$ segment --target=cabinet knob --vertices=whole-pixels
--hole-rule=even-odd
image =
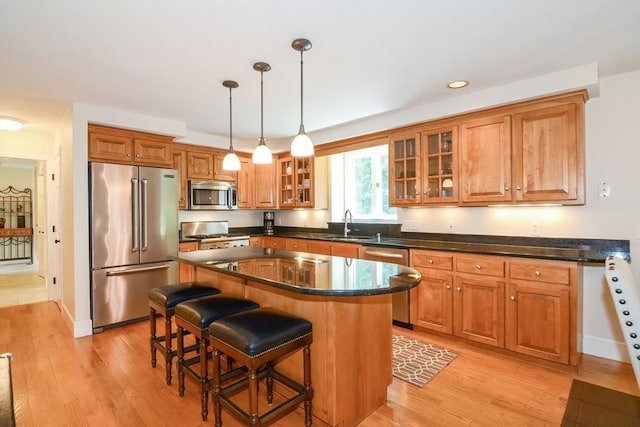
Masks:
[[[521,187],[516,187],[517,192],[518,191],[521,191]]]
[[[516,297],[512,295],[511,297],[510,295],[510,300],[513,301],[517,300],[516,299]]]
[[[478,270],[482,269],[480,268],[482,267],[478,264],[476,264],[475,268]]]
[[[447,290],[450,290],[451,289],[451,285],[447,285],[445,286]]]
[[[456,287],[456,291],[459,292],[461,292],[461,288],[460,287]]]
[[[126,157],[131,157],[131,155],[130,154],[126,154]]]
[[[541,275],[540,271],[535,271],[534,275],[539,277]]]
[[[428,263],[431,264],[433,264],[433,260],[431,259],[429,259]]]
[[[510,187],[509,186],[505,186],[505,191],[510,191]]]

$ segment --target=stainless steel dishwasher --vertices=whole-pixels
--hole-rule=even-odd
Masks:
[[[359,258],[361,259],[391,263],[407,266],[409,265],[409,251],[405,249],[381,247],[361,246],[359,250]],[[410,322],[410,291],[392,293],[392,316],[394,325],[413,330],[413,326]]]

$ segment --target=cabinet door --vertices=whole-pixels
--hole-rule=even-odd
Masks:
[[[178,209],[183,210],[187,209],[188,186],[187,173],[187,155],[186,151],[182,150],[172,150],[172,167],[178,170],[179,178],[179,188]]]
[[[305,207],[310,208],[314,206],[314,157],[298,157],[294,159],[296,194],[295,193],[296,203],[296,207]]]
[[[108,132],[94,131],[90,129],[89,136],[88,154],[89,160],[107,161],[111,161],[119,163],[130,163],[134,160],[132,156],[133,150],[133,140],[129,135]]]
[[[254,171],[254,181],[253,179],[254,188],[255,208],[262,209],[277,208],[276,171],[276,161],[269,164],[257,164],[253,165]]]
[[[288,250],[293,251],[308,252],[308,241],[303,239],[296,239],[288,238],[287,240],[286,238],[285,249]]]
[[[187,151],[187,164],[188,168],[187,173],[187,178],[190,179],[213,180],[213,154]]]
[[[359,250],[361,245],[357,244],[345,243],[331,243],[331,255],[336,256],[348,258],[359,258]]]
[[[287,239],[282,237],[278,237],[264,236],[263,239],[263,243],[265,248],[281,249],[286,249],[286,241]]]
[[[253,184],[254,180],[253,171],[254,166],[250,158],[240,157],[241,168],[237,175],[237,185],[238,191],[237,195],[238,199],[238,207],[249,209],[254,207],[254,197]]]
[[[453,275],[427,269],[418,269],[422,276],[422,280],[419,285],[411,290],[411,321],[414,325],[449,334],[453,334],[453,314],[452,295]]]
[[[257,236],[255,237],[250,237],[250,246],[255,247],[265,247],[264,244],[264,237]]]
[[[236,182],[237,180],[237,172],[233,171],[227,171],[222,168],[222,164],[226,153],[222,154],[213,154],[213,179],[216,180]]]
[[[316,240],[309,240],[308,245],[308,252],[316,254],[332,255],[331,254],[332,245],[331,242]]]
[[[448,128],[425,130],[422,135],[422,203],[428,204],[433,203],[451,203],[458,202],[457,155],[457,126]]]
[[[461,201],[469,203],[487,203],[508,202],[512,200],[511,180],[511,129],[510,116],[500,116],[487,118],[462,124],[460,132],[460,168],[460,177]]]
[[[421,196],[420,179],[420,133],[412,133],[410,134],[398,135],[390,137],[389,148],[390,166],[389,177],[390,205],[395,206],[403,206],[420,204],[422,200]]]
[[[458,275],[455,280],[454,291],[454,334],[470,340],[498,347],[504,347],[504,281],[487,278],[477,278],[470,276],[462,276]]]
[[[514,115],[514,184],[516,188],[516,200],[525,202],[552,201],[584,203],[584,152],[583,145],[578,143],[578,135],[583,124],[578,122],[577,104],[569,104],[561,106],[542,109]]]
[[[512,280],[510,284],[506,315],[507,323],[507,348],[513,351],[565,364],[569,363],[570,333],[570,303],[569,290],[558,287],[544,286],[534,282]]]
[[[170,167],[172,162],[172,143],[164,141],[142,138],[134,138],[134,160],[136,164],[163,167]]]
[[[181,283],[194,281],[195,272],[195,268],[193,265],[181,262],[179,265],[179,279]],[[179,252],[186,252],[198,250],[198,246],[197,242],[180,242],[179,245]]]
[[[279,203],[279,208],[292,208],[295,206],[296,194],[296,184],[294,172],[294,162],[292,157],[287,157],[278,159],[278,181]]]

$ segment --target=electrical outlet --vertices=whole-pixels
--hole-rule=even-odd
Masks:
[[[455,228],[454,223],[453,221],[449,221],[448,224],[448,231],[449,233],[453,233],[455,232]]]
[[[534,222],[530,224],[532,225],[531,226],[530,235],[534,237],[536,237],[540,236],[540,227],[538,223]]]

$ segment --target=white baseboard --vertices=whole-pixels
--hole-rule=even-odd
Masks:
[[[72,332],[74,338],[78,338],[92,335],[93,333],[92,321],[90,320],[74,321],[72,317],[64,304],[61,304],[61,308],[63,315],[65,321]]]
[[[583,335],[583,353],[595,356],[623,362],[630,363],[628,351],[624,342],[620,342],[594,337]]]

